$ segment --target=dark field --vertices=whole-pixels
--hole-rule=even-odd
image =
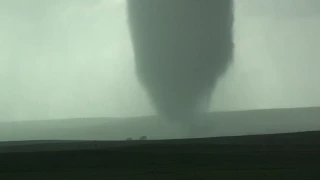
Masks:
[[[316,143],[320,136],[320,132],[302,132],[300,133],[293,133],[266,135],[194,139],[186,140],[136,141],[125,141],[93,142],[86,141],[82,142],[72,142],[79,145],[83,143],[82,149],[74,150],[62,150],[64,142],[49,142],[51,149],[47,147],[46,152],[37,151],[48,144],[45,142],[37,143],[35,142],[31,145],[10,145],[1,147],[8,147],[20,149],[26,148],[30,151],[34,150],[38,152],[32,152],[0,153],[0,179],[81,179],[203,179],[307,179],[318,179],[320,176],[320,143]],[[224,141],[229,143],[220,143]],[[65,142],[67,145],[71,142]],[[285,141],[290,139],[293,141]]]

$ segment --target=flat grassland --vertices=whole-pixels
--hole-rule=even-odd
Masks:
[[[191,179],[268,179],[318,179],[320,175],[320,143],[318,143],[320,132],[316,131],[307,132],[263,135],[189,139],[141,141],[98,141],[94,142],[86,141],[72,142],[83,148],[73,149],[59,148],[71,142],[45,142],[21,145],[11,145],[11,149],[0,153],[0,179],[44,179],[48,180],[55,179],[115,179]],[[21,152],[10,152],[14,147],[21,150]],[[45,151],[38,151],[43,147],[48,147]],[[30,151],[22,153],[22,149]]]

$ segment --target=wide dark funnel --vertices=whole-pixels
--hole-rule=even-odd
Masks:
[[[136,70],[138,78],[146,90],[154,106],[158,113],[172,120],[190,120],[198,111],[202,110],[199,105],[203,104],[210,101],[211,93],[218,79],[226,70],[232,58],[233,46],[232,36],[233,14],[233,2],[230,0],[128,0],[128,16],[135,57]]]

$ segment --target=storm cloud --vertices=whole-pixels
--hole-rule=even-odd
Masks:
[[[128,18],[135,58],[136,73],[140,82],[148,94],[154,107],[158,113],[168,119],[182,122],[193,120],[194,116],[198,113],[206,110],[211,100],[211,94],[217,82],[227,69],[232,60],[233,44],[232,33],[233,35],[233,1],[229,0],[203,0],[199,1],[189,0],[128,0]]]

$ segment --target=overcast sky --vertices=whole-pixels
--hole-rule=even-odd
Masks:
[[[146,96],[135,76],[134,71],[133,54],[126,21],[125,0],[0,0],[0,121],[5,121],[107,116],[118,117],[137,116],[154,114]],[[227,74],[219,83],[212,102],[212,110],[233,110],[290,107],[320,106],[320,69],[320,12],[316,5],[320,0],[276,0],[272,1],[260,0],[236,0],[235,42],[236,46],[235,59]]]

